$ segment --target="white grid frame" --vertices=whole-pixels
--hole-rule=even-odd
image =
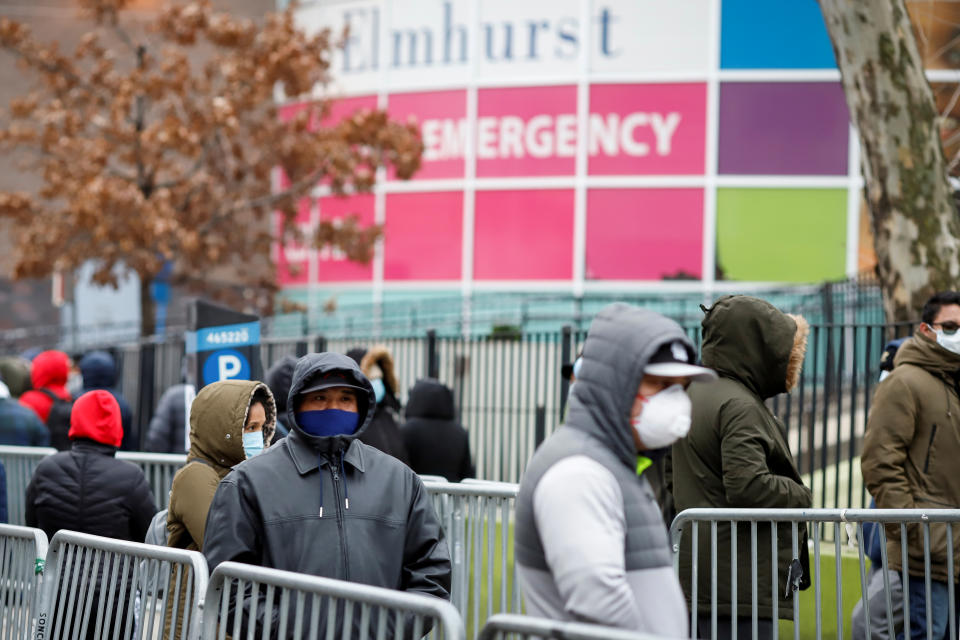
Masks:
[[[441,191],[463,192],[461,275],[460,280],[385,281],[383,265],[383,242],[376,247],[373,282],[317,282],[312,276],[307,289],[371,291],[373,303],[382,301],[384,291],[433,290],[459,290],[466,300],[475,291],[553,291],[579,294],[596,291],[661,291],[696,290],[708,297],[718,291],[783,283],[716,282],[716,195],[720,188],[843,189],[847,191],[845,272],[850,277],[858,271],[860,194],[862,183],[859,164],[860,150],[855,128],[849,127],[847,175],[718,175],[719,93],[722,82],[840,82],[838,69],[777,69],[745,70],[721,68],[721,0],[709,0],[709,57],[707,73],[646,72],[590,73],[589,23],[594,0],[580,0],[580,53],[575,72],[565,76],[526,76],[498,78],[478,77],[480,0],[468,0],[470,20],[467,24],[469,71],[464,83],[405,88],[388,87],[388,46],[379,46],[381,83],[377,96],[378,107],[385,108],[388,95],[453,90],[466,91],[466,116],[468,123],[477,121],[478,90],[488,88],[554,86],[576,86],[578,131],[584,131],[583,118],[589,114],[590,87],[598,84],[705,83],[707,88],[705,159],[704,175],[654,175],[592,176],[588,174],[585,136],[578,135],[575,173],[571,176],[476,178],[475,127],[466,126],[464,178],[399,181],[378,180],[375,190],[377,223],[385,222],[385,200],[387,194]],[[587,212],[586,192],[596,189],[643,189],[647,188],[701,188],[704,194],[701,280],[688,283],[636,280],[585,280]],[[573,271],[571,280],[538,280],[473,281],[475,193],[486,190],[560,189],[574,189]],[[383,0],[380,27],[381,43],[389,32],[391,0]],[[960,71],[932,71],[927,74],[931,81],[960,82]],[[313,197],[328,195],[328,190],[320,186],[313,191]]]

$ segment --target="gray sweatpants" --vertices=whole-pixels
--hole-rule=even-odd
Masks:
[[[868,574],[867,583],[866,607],[870,625],[870,639],[866,635],[866,625],[864,617],[864,599],[859,600],[854,607],[852,614],[851,625],[852,640],[894,640],[889,637],[889,630],[887,618],[886,599],[884,592],[884,579],[882,570],[871,567]],[[900,632],[904,626],[903,617],[903,593],[900,575],[894,571],[887,571],[891,593],[891,602],[893,618],[894,633]]]

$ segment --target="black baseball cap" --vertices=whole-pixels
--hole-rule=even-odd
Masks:
[[[693,364],[695,359],[692,349],[678,339],[661,345],[650,359],[644,369],[644,373],[654,375],[668,377],[689,377],[692,381],[705,382],[717,380],[717,373],[711,369]]]
[[[315,376],[310,381],[305,384],[303,389],[297,393],[299,395],[335,387],[347,387],[362,392],[367,393],[368,389],[358,385],[354,379],[346,375],[341,371],[332,371]]]

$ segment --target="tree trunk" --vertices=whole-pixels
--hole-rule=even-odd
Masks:
[[[956,288],[960,269],[958,258],[960,228],[939,134],[939,117],[903,0],[819,0],[833,45],[852,121],[858,130],[862,152],[862,169],[878,261],[877,269],[888,321],[917,321],[924,301],[936,291]]]
[[[156,328],[156,306],[151,287],[155,276],[144,274],[138,274],[139,278],[141,319],[141,337],[148,337],[154,335]]]

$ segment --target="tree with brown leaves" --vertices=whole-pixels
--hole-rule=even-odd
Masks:
[[[257,294],[259,312],[270,313],[277,286],[271,257],[271,213],[282,212],[284,241],[303,241],[295,222],[298,201],[321,183],[337,194],[371,190],[378,168],[391,166],[400,178],[408,178],[419,168],[422,145],[414,125],[391,122],[383,111],[360,111],[340,123],[324,124],[329,103],[314,96],[330,79],[330,61],[336,39],[328,30],[309,36],[296,27],[291,9],[255,22],[216,12],[206,0],[164,8],[146,24],[133,27],[119,20],[126,0],[84,0],[81,4],[94,24],[73,53],[60,53],[56,44],[39,43],[19,22],[0,17],[0,46],[38,81],[30,93],[11,101],[7,121],[0,124],[0,148],[15,155],[21,168],[42,178],[37,193],[0,191],[0,215],[14,220],[19,230],[15,277],[40,277],[73,270],[90,259],[96,264],[95,283],[116,285],[117,265],[139,275],[143,335],[154,332],[154,308],[149,286],[168,260],[173,263],[175,283],[223,299],[226,289],[203,287],[211,272],[226,269]],[[314,232],[314,244],[338,246],[353,260],[368,262],[380,230],[347,223],[323,222]],[[276,107],[278,93],[284,99],[313,100],[296,117],[282,122]]]

